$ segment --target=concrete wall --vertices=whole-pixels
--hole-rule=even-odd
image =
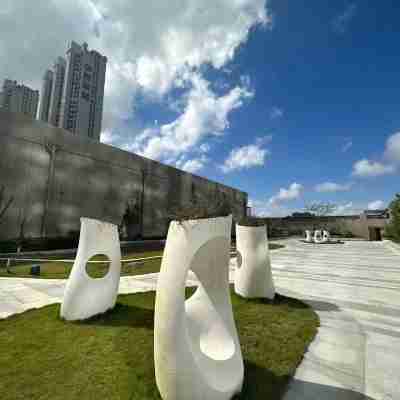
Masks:
[[[344,234],[348,232],[357,237],[368,239],[370,239],[370,232],[369,228],[379,228],[383,231],[389,219],[373,218],[367,218],[365,214],[360,215],[340,216],[328,216],[308,218],[287,217],[281,218],[263,218],[268,228],[268,235],[271,237],[278,236],[282,233],[292,235],[303,235],[306,230],[325,229],[334,234]]]
[[[79,218],[83,216],[102,219],[116,224],[120,224],[128,202],[140,206],[142,193],[142,179],[144,175],[143,237],[159,237],[165,235],[167,227],[166,212],[172,206],[191,201],[195,197],[199,199],[207,199],[208,205],[224,196],[231,204],[236,219],[243,216],[247,202],[247,194],[237,190],[124,151],[85,138],[81,138],[69,132],[19,114],[0,112],[0,184],[6,188],[6,196],[14,196],[14,201],[0,223],[0,240],[18,237],[22,221],[26,221],[24,226],[26,237],[47,237],[66,236],[73,232],[79,231]]]
[[[290,235],[295,235],[304,234],[304,230],[326,229],[332,232],[349,230],[352,223],[360,217],[358,216],[342,216],[338,217],[330,216],[328,217],[300,218],[285,217],[283,218],[277,218],[273,217],[264,219],[268,227],[268,233],[270,236],[279,235],[279,231],[284,231]]]

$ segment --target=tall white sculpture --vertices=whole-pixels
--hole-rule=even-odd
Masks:
[[[310,230],[307,230],[305,231],[306,237],[305,241],[308,242],[313,242],[312,233]]]
[[[77,254],[65,290],[60,315],[67,320],[82,320],[106,311],[111,308],[114,307],[118,293],[121,265],[121,256],[119,239],[117,226],[109,223],[87,218],[81,218],[81,227],[79,243]],[[110,265],[108,273],[103,278],[92,278],[87,274],[86,267],[87,261],[93,256],[99,254],[104,254],[110,259]]]
[[[317,243],[321,243],[323,241],[322,238],[322,234],[321,230],[315,230],[314,235],[314,242]]]
[[[230,243],[232,216],[171,223],[169,229],[158,280],[155,307],[154,348],[155,372],[157,385],[163,400],[227,400],[240,391],[243,383],[244,368],[240,345],[233,317],[228,278]],[[194,294],[185,302],[185,284],[189,269],[196,275],[200,283]]]
[[[323,230],[322,239],[323,242],[328,242],[330,239],[330,235],[329,231],[325,230]]]
[[[273,299],[275,295],[275,291],[272,276],[267,237],[266,226],[243,226],[236,224],[236,230],[237,264],[237,268],[235,272],[234,282],[235,292],[240,295],[247,298],[266,298]]]

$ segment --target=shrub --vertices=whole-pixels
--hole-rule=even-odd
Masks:
[[[195,201],[179,206],[173,206],[168,210],[167,215],[167,219],[170,221],[174,220],[180,222],[187,220],[213,218],[227,216],[231,214],[232,210],[230,204],[225,198],[213,205],[208,205],[203,202],[199,201]]]
[[[394,200],[390,203],[389,207],[391,214],[391,219],[388,225],[385,230],[385,236],[395,241],[400,242],[400,194],[396,194],[396,196]]]
[[[239,219],[238,225],[243,226],[251,227],[255,227],[266,226],[266,225],[265,221],[259,218],[253,217],[245,217],[240,220]]]

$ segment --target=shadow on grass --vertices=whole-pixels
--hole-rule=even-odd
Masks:
[[[294,308],[301,309],[306,309],[310,307],[302,301],[295,298],[289,297],[276,293],[274,299],[260,298],[256,298],[248,299],[236,294],[234,295],[237,297],[243,302],[247,304],[248,303],[260,304],[275,305],[287,305]],[[233,285],[231,285],[232,291],[234,291]]]
[[[102,326],[127,327],[145,328],[153,330],[154,326],[154,311],[149,309],[120,303],[117,303],[115,307],[105,313],[93,317],[87,320],[76,322],[77,323],[85,325]]]

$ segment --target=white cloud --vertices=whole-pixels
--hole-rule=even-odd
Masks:
[[[197,158],[189,159],[188,160],[183,157],[176,162],[176,167],[190,173],[196,173],[203,169],[208,161],[209,161],[207,157],[203,155]]]
[[[315,191],[322,193],[326,192],[329,193],[347,191],[351,189],[352,185],[351,183],[345,184],[340,184],[332,182],[325,182],[315,186]]]
[[[342,204],[338,204],[332,215],[358,215],[362,212],[364,208],[356,205],[354,205],[352,201]]]
[[[385,203],[381,200],[377,200],[369,203],[367,207],[370,210],[375,210],[384,209],[385,207]]]
[[[373,161],[367,159],[363,159],[356,162],[353,166],[353,170],[352,174],[355,176],[364,177],[372,177],[390,174],[395,172],[395,168],[391,165],[386,165],[379,162]]]
[[[265,159],[269,152],[268,150],[262,147],[262,146],[270,141],[272,137],[271,136],[267,136],[262,138],[257,138],[255,144],[247,145],[235,148],[231,151],[228,157],[224,162],[224,164],[220,167],[223,172],[226,173],[236,170],[248,169],[253,167],[262,166],[265,164]]]
[[[278,119],[283,117],[284,113],[283,109],[278,107],[272,107],[270,113],[270,119]]]
[[[391,161],[395,163],[400,163],[400,132],[397,132],[389,137],[386,142],[385,151],[385,157]]]
[[[237,86],[221,97],[217,97],[211,90],[208,82],[195,72],[190,77],[192,86],[187,97],[187,104],[182,114],[174,121],[170,123],[162,125],[158,128],[147,129],[144,133],[134,138],[128,146],[129,149],[147,157],[163,161],[168,160],[176,160],[182,155],[189,152],[195,151],[199,145],[201,151],[207,150],[207,143],[201,146],[201,142],[210,135],[218,136],[223,134],[224,131],[229,125],[228,117],[231,112],[242,105],[245,99],[252,97],[253,93],[246,88]]]
[[[354,17],[356,13],[357,9],[357,5],[355,3],[351,3],[346,6],[346,7],[344,11],[339,15],[338,15],[332,20],[332,24],[333,30],[337,33],[341,34],[345,33],[351,21]]]
[[[42,1],[2,0],[0,15],[0,76],[20,80],[39,90],[44,71],[51,66],[56,57],[64,54],[68,41],[89,42],[89,47],[97,50],[108,57],[105,91],[103,131],[118,131],[119,141],[125,142],[125,148],[135,132],[121,129],[125,119],[132,117],[135,109],[135,97],[139,92],[162,98],[172,87],[186,87],[194,70],[198,75],[203,65],[210,65],[220,70],[234,58],[237,48],[247,40],[250,30],[256,26],[271,26],[271,18],[266,7],[266,0],[190,0],[186,1],[172,0],[166,2],[155,0],[136,2],[128,0],[66,0]],[[229,109],[229,103],[224,107],[224,102],[238,102],[243,95],[242,85],[216,102],[220,109]],[[187,113],[191,108],[190,103],[179,120],[163,130],[174,129],[187,118]]]
[[[351,139],[348,139],[343,145],[341,150],[342,150],[343,153],[347,152],[351,147],[352,147],[353,143]]]
[[[259,217],[283,217],[291,215],[292,213],[296,211],[295,209],[286,207],[280,204],[270,204],[269,201],[249,200],[252,210],[252,215]]]
[[[299,198],[304,188],[301,184],[295,182],[290,185],[288,189],[282,188],[280,188],[279,192],[275,195],[270,198],[269,200],[269,204],[272,205],[276,205],[280,203],[280,202],[293,200]]]
[[[107,144],[111,144],[115,143],[118,139],[118,136],[112,133],[112,132],[108,130],[104,130],[101,132],[101,136],[100,141],[103,143]]]

